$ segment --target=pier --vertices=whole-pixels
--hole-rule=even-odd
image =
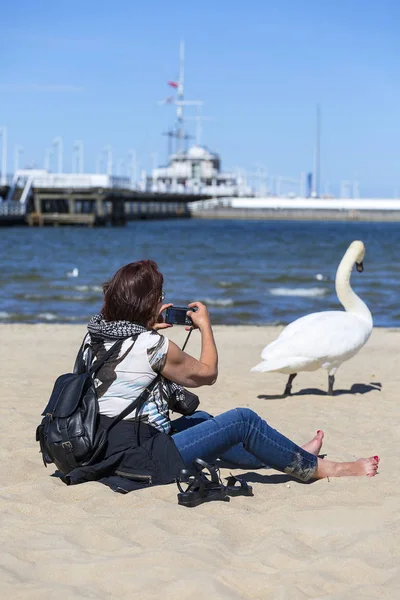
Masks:
[[[184,189],[151,189],[148,185],[145,190],[130,188],[127,179],[103,175],[77,174],[52,174],[42,171],[19,171],[9,186],[0,186],[0,226],[84,226],[88,227],[103,226],[124,226],[128,221],[137,220],[189,218],[228,219],[303,220],[400,221],[400,199],[322,198],[286,197],[278,196],[216,197]]]
[[[241,198],[223,198],[194,202],[189,205],[189,209],[193,217],[205,219],[264,220],[290,220],[297,221],[301,220],[318,221],[355,221],[400,222],[400,199],[373,199],[351,198],[330,199],[318,198],[252,197]]]
[[[67,225],[86,226],[124,226],[128,221],[135,220],[166,219],[177,218],[191,218],[191,213],[187,205],[190,201],[210,198],[209,196],[177,193],[142,191],[129,189],[115,185],[111,187],[108,181],[98,181],[107,185],[88,186],[78,185],[72,187],[67,184],[50,187],[36,186],[34,178],[25,177],[22,188],[15,183],[0,189],[0,195],[4,198],[0,203],[0,225],[57,226]]]

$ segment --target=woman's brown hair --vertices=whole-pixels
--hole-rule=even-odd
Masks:
[[[122,320],[137,323],[147,327],[157,320],[157,308],[161,297],[163,282],[163,277],[154,261],[150,260],[144,260],[130,263],[120,268],[110,280],[103,285],[104,301],[102,312],[106,321],[113,321]]]

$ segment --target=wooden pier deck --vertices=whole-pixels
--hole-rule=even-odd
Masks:
[[[91,227],[108,225],[117,226],[123,226],[127,221],[137,220],[183,218],[191,218],[191,213],[188,207],[189,201],[207,199],[208,196],[143,192],[125,189],[114,188],[110,189],[61,189],[57,188],[47,189],[42,188],[38,189],[33,188],[25,207],[19,203],[20,191],[12,201],[0,203],[0,225],[59,226],[68,225],[87,226]],[[4,189],[2,195],[6,197],[8,189]]]

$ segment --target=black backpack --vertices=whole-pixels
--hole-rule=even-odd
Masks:
[[[89,354],[86,363],[83,359],[83,355],[86,345],[82,344],[76,360],[73,373],[64,374],[57,378],[48,403],[42,414],[43,418],[36,431],[36,439],[39,443],[44,465],[54,463],[59,471],[65,475],[77,467],[89,465],[95,462],[101,455],[106,446],[108,431],[121,420],[136,408],[136,416],[146,400],[152,387],[157,383],[157,379],[136,399],[111,421],[107,428],[102,427],[99,422],[99,408],[96,389],[94,383],[96,374],[109,358],[120,349],[124,340],[120,339],[107,351],[103,357],[90,366],[95,353],[92,346],[88,345]],[[139,335],[135,335],[134,343]]]

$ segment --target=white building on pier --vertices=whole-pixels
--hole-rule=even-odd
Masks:
[[[238,173],[221,171],[221,163],[219,155],[200,145],[195,145],[187,150],[174,153],[170,157],[168,166],[160,167],[153,169],[152,174],[148,179],[148,184],[153,192],[181,192],[191,194],[207,194],[215,197],[228,196],[241,196],[248,195],[252,192],[247,186],[245,180]]]

